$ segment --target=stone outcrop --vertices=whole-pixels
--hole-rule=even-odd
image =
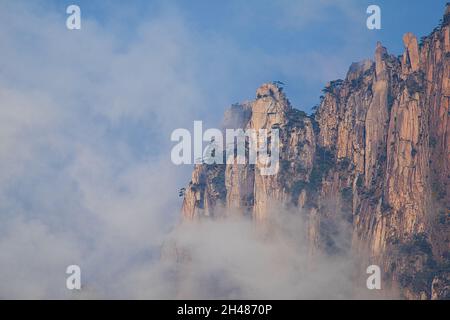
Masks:
[[[406,33],[403,37],[403,41],[405,46],[405,50],[402,63],[403,67],[408,71],[405,72],[415,72],[419,70],[420,66],[419,50],[416,36],[411,33]]]
[[[240,164],[236,163],[225,165],[197,165],[194,170],[190,184],[186,191],[182,211],[185,218],[198,218],[204,216],[216,216],[220,212],[248,215],[252,216],[256,221],[265,221],[269,202],[274,201],[286,202],[291,200],[293,184],[285,179],[285,175],[294,174],[299,176],[303,181],[307,181],[313,165],[315,150],[315,136],[313,126],[313,120],[300,111],[293,109],[280,87],[274,84],[264,84],[256,92],[257,97],[253,102],[241,105],[237,104],[232,106],[226,113],[224,124],[229,129],[265,129],[269,131],[276,127],[280,132],[280,161],[278,170],[279,174],[273,175],[264,175],[260,172],[263,166],[258,162],[254,164]],[[233,210],[213,210],[217,207],[224,207]],[[299,196],[298,192],[295,197]]]
[[[216,216],[224,212],[247,215],[258,222],[267,221],[271,202],[281,202],[305,215],[308,222],[307,238],[310,243],[311,255],[320,250],[337,253],[343,248],[329,235],[341,232],[349,240],[348,248],[359,260],[362,272],[369,264],[377,264],[382,268],[386,287],[399,291],[405,299],[449,299],[450,247],[450,7],[447,7],[441,25],[418,43],[417,38],[410,32],[403,37],[405,52],[400,58],[390,54],[379,42],[376,47],[375,59],[352,64],[345,79],[328,82],[316,112],[310,116],[291,107],[281,87],[275,84],[265,84],[258,89],[256,99],[252,102],[233,106],[226,114],[224,126],[259,129],[280,128],[280,160],[278,174],[271,176],[261,175],[260,165],[196,165],[183,204],[183,216],[187,219]],[[347,223],[351,228],[340,228],[343,222]]]

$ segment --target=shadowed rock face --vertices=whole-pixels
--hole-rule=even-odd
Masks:
[[[324,96],[315,114],[310,116],[292,108],[281,88],[273,84],[264,84],[257,91],[257,98],[252,102],[234,106],[227,112],[224,126],[232,118],[236,127],[260,129],[280,127],[280,168],[275,176],[262,176],[258,165],[196,165],[191,182],[186,191],[182,211],[186,219],[219,216],[219,207],[234,209],[221,211],[247,215],[259,223],[267,221],[270,203],[276,201],[284,203],[309,221],[305,236],[310,242],[312,256],[318,250],[336,251],[330,232],[346,232],[351,244],[348,249],[358,258],[363,274],[367,265],[378,264],[383,270],[384,287],[398,290],[405,299],[449,299],[450,237],[450,109],[450,7],[447,7],[442,24],[418,44],[417,38],[410,32],[403,37],[405,52],[400,59],[390,54],[381,44],[377,44],[374,61],[367,60],[352,65],[345,79],[330,82],[324,90]],[[343,220],[352,227],[343,229],[337,227]]]

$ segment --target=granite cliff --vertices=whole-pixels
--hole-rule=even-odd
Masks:
[[[399,57],[392,55],[378,42],[374,59],[352,64],[345,79],[328,82],[314,114],[308,115],[292,107],[280,84],[264,84],[257,91],[255,101],[234,105],[225,113],[223,128],[280,129],[280,158],[278,174],[271,176],[261,175],[259,164],[196,165],[191,180],[184,194],[182,213],[184,219],[191,220],[204,218],[213,219],[229,214],[240,214],[260,224],[270,223],[270,204],[279,203],[304,216],[307,223],[305,234],[310,247],[311,260],[319,249],[335,255],[345,249],[357,258],[363,276],[368,265],[376,264],[381,267],[384,287],[397,292],[405,299],[450,299],[450,135],[450,8],[448,4],[441,25],[419,42],[412,33],[405,34],[403,38],[405,52]],[[335,241],[337,234],[347,245]]]

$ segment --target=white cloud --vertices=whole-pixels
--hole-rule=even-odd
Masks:
[[[0,224],[2,228],[0,270],[1,287],[0,296],[17,298],[68,297],[65,287],[65,269],[68,264],[80,264],[88,284],[101,283],[103,278],[125,271],[133,265],[133,261],[150,257],[155,254],[164,234],[177,218],[180,204],[176,190],[185,180],[184,170],[172,167],[162,141],[169,141],[167,131],[189,121],[189,116],[201,109],[203,94],[195,85],[195,64],[188,63],[194,51],[181,20],[164,18],[141,25],[138,42],[122,51],[115,49],[120,43],[93,21],[84,20],[82,32],[66,30],[64,20],[53,11],[46,12],[37,5],[9,2],[0,14],[2,51],[0,82]],[[137,134],[142,141],[134,141]]]
[[[180,287],[170,281],[178,266],[165,262],[159,263],[159,248],[167,232],[178,220],[180,202],[177,198],[177,189],[186,183],[188,168],[176,168],[170,164],[169,133],[180,126],[188,126],[214,104],[220,107],[231,102],[230,97],[238,87],[264,74],[263,65],[278,69],[279,63],[270,63],[266,54],[257,51],[245,52],[230,39],[201,36],[189,27],[175,9],[167,7],[150,21],[141,21],[131,40],[124,41],[93,20],[83,18],[82,31],[68,31],[65,27],[65,15],[37,4],[6,2],[0,12],[0,40],[2,47],[0,62],[0,231],[0,297],[25,298],[78,298],[65,289],[65,268],[72,263],[82,267],[83,297],[145,297],[204,296],[210,292],[209,280],[218,281],[219,295],[234,297],[317,297],[330,282],[336,288],[342,288],[341,263],[336,263],[338,271],[327,269],[328,259],[316,277],[295,277],[305,264],[304,243],[283,243],[284,237],[270,244],[257,238],[246,222],[202,225],[195,229],[181,229],[173,235],[193,251],[199,272],[188,272]],[[267,275],[281,270],[280,278],[267,279]],[[206,120],[214,117],[218,112],[206,112]],[[222,239],[230,239],[229,247]],[[340,293],[331,291],[330,297]]]

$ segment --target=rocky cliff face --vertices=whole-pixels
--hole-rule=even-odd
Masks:
[[[292,108],[279,85],[265,84],[258,89],[256,101],[234,106],[225,114],[224,128],[280,129],[280,158],[278,174],[271,176],[262,176],[260,164],[197,165],[185,194],[182,211],[184,219],[194,219],[232,214],[247,215],[260,224],[269,220],[271,203],[281,203],[303,214],[308,222],[307,236],[310,243],[312,256],[317,249],[332,252],[349,249],[358,259],[363,273],[368,265],[377,264],[382,268],[385,287],[398,290],[405,299],[449,299],[450,274],[450,118],[450,6],[448,6],[441,25],[419,42],[411,32],[403,37],[405,51],[401,57],[392,56],[379,42],[376,47],[374,61],[369,60],[353,64],[344,80],[328,82],[315,113],[311,116]],[[344,248],[334,240],[337,233],[348,239],[348,247]],[[343,224],[351,227],[340,228]]]

